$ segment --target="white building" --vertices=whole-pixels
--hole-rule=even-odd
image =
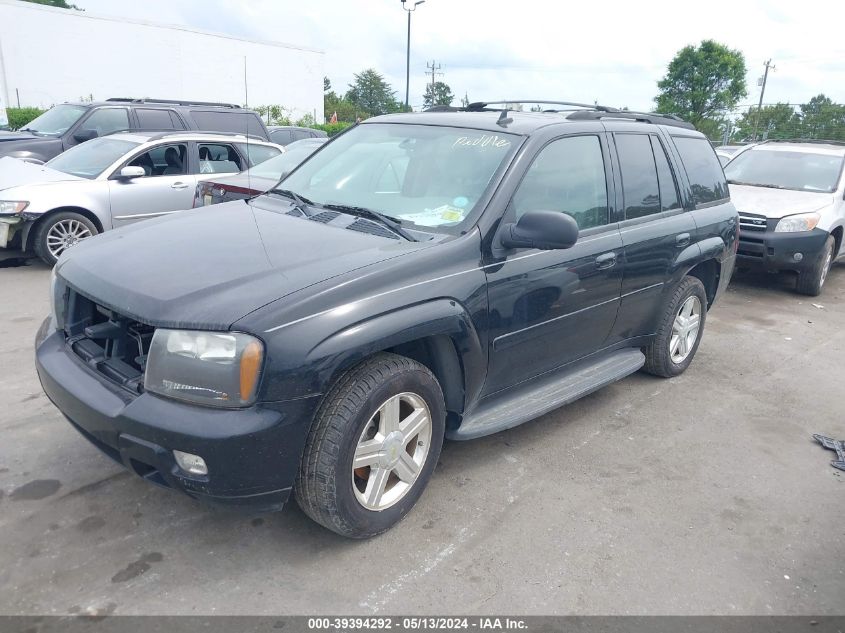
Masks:
[[[0,0],[0,107],[32,106],[46,108],[61,102],[118,97],[175,99],[237,103],[251,106],[280,105],[293,111],[292,119],[310,113],[320,123],[323,119],[324,52],[318,50],[275,42],[254,41],[177,26],[103,16],[72,10],[54,8],[16,0]]]

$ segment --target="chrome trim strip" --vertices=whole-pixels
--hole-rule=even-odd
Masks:
[[[135,219],[156,217],[170,214],[179,212],[177,211],[170,211],[168,212],[161,212],[138,214],[134,214],[118,216],[114,216],[112,220],[122,220]]]

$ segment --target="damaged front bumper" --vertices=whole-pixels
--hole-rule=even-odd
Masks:
[[[8,248],[16,234],[23,229],[26,224],[25,219],[18,215],[11,216],[0,216],[0,248]]]

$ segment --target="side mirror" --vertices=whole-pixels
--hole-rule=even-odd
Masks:
[[[530,211],[521,216],[517,222],[504,225],[500,234],[500,243],[506,248],[534,248],[544,250],[566,249],[572,247],[577,241],[579,234],[577,223],[570,215],[561,212],[551,211]]]
[[[78,143],[82,143],[93,139],[98,137],[97,131],[93,129],[84,129],[75,133],[73,137]]]
[[[143,167],[137,166],[126,166],[121,169],[117,175],[119,179],[131,179],[140,177],[144,177],[146,173]]]

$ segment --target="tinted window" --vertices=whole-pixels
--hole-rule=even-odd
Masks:
[[[167,175],[183,175],[187,173],[187,146],[183,144],[172,144],[168,145],[162,145],[148,151],[133,159],[128,165],[133,166],[139,166],[143,168],[147,177]]]
[[[170,111],[158,109],[149,109],[139,108],[135,110],[138,117],[140,129],[160,130],[175,129],[181,129],[181,127],[174,126]]]
[[[92,130],[96,131],[98,136],[102,136],[116,131],[129,129],[128,111],[124,108],[101,108],[93,112],[81,125],[81,130]]]
[[[207,143],[203,144],[198,144],[199,166],[199,174],[222,173],[232,173],[242,171],[245,167],[242,159],[233,146],[226,144]]]
[[[657,168],[661,205],[663,211],[671,210],[680,208],[678,192],[674,177],[667,158],[663,145],[657,138],[652,136],[651,139]]]
[[[277,148],[264,145],[242,143],[237,145],[244,155],[248,157],[249,166],[255,166],[279,155],[282,152]]]
[[[599,138],[595,136],[580,136],[560,139],[549,144],[540,152],[530,167],[513,198],[512,204],[518,218],[527,211],[550,210],[569,214],[575,219],[581,229],[607,224],[607,195],[604,163]]]
[[[660,212],[660,201],[659,188],[654,156],[652,150],[649,135],[617,134],[615,138],[621,169],[625,214],[626,219],[637,218]]]
[[[728,197],[728,190],[723,170],[710,143],[705,138],[681,137],[673,137],[689,180],[695,204],[701,204],[724,199]]]
[[[290,130],[274,130],[270,132],[271,140],[276,143],[282,145],[286,145],[292,142],[292,134]]]
[[[193,110],[191,113],[198,130],[224,132],[244,134],[250,134],[266,138],[266,134],[258,118],[254,113],[231,111],[211,111]]]

